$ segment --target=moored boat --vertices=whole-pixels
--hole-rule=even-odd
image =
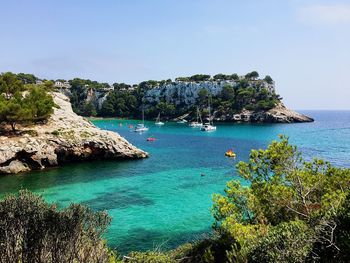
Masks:
[[[197,120],[190,123],[189,126],[195,128],[201,128],[203,125],[201,117],[199,111],[198,106],[197,108]]]
[[[216,130],[216,126],[213,125],[211,114],[210,101],[210,97],[208,100],[208,104],[209,118],[209,122],[204,124],[201,128],[201,131],[205,131],[207,132],[214,131]]]
[[[141,132],[148,131],[149,128],[145,126],[145,125],[141,123],[142,124],[137,124],[137,126],[136,126],[134,131],[137,132]]]
[[[210,131],[214,131],[216,130],[216,126],[211,125],[210,123],[208,123],[204,124],[201,128],[201,131],[205,131],[209,132]]]
[[[182,120],[177,121],[177,123],[182,124],[189,122],[188,121],[184,119],[180,119]]]
[[[145,126],[144,121],[144,105],[142,108],[142,123],[137,124],[137,125],[134,130],[136,132],[144,132],[149,130],[149,128]]]
[[[160,126],[164,125],[164,122],[161,122],[160,117],[160,113],[159,113],[156,119],[155,125]]]

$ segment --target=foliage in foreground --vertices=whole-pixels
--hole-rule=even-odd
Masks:
[[[240,175],[243,179],[249,182],[249,186],[242,186],[239,180],[230,181],[225,190],[226,195],[214,195],[213,213],[216,220],[215,228],[220,232],[228,234],[234,237],[239,248],[228,253],[229,258],[233,258],[238,251],[248,262],[288,262],[323,261],[326,254],[329,262],[346,262],[350,261],[349,227],[346,223],[349,219],[349,205],[350,171],[346,169],[336,168],[326,162],[316,159],[310,162],[304,161],[296,147],[290,145],[287,138],[281,136],[281,141],[273,141],[266,150],[251,150],[249,162],[240,162],[237,167]]]
[[[18,196],[10,195],[0,202],[0,262],[6,263],[11,262],[53,262],[107,262],[109,256],[107,248],[101,237],[112,219],[104,212],[93,212],[84,206],[73,204],[67,208],[60,211],[56,206],[47,204],[41,197],[24,190],[21,190]]]

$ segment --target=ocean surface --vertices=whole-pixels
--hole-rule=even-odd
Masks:
[[[137,121],[121,120],[97,120],[93,122],[100,128],[118,132],[132,143],[150,153],[149,159],[130,161],[110,161],[69,164],[62,167],[40,172],[34,172],[18,175],[0,176],[0,196],[26,188],[43,195],[46,200],[57,203],[61,208],[72,202],[78,202],[89,206],[97,210],[108,210],[113,220],[106,237],[110,246],[114,247],[123,253],[133,250],[146,250],[158,247],[169,249],[185,242],[198,239],[210,232],[213,219],[210,212],[213,193],[222,193],[227,181],[238,178],[235,169],[236,162],[247,159],[251,149],[265,147],[281,133],[289,136],[291,142],[299,147],[307,160],[313,157],[323,158],[338,166],[350,167],[350,111],[304,111],[304,113],[316,119],[315,123],[289,124],[217,124],[217,131],[209,133],[199,131],[186,125],[168,122],[163,127],[157,127],[151,122],[147,122],[148,132],[141,134],[130,131],[127,125],[135,125]],[[238,155],[235,160],[226,158],[223,153],[232,147]],[[147,143],[146,138],[151,136],[155,137],[157,141]]]

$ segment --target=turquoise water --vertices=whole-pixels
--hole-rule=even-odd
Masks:
[[[240,124],[217,124],[217,132],[205,133],[183,124],[167,123],[162,127],[155,127],[152,122],[147,123],[151,130],[143,134],[134,133],[128,129],[127,124],[135,124],[135,121],[117,120],[98,120],[93,122],[101,128],[118,132],[135,145],[149,152],[151,157],[143,160],[114,162],[93,162],[67,165],[63,167],[40,172],[33,172],[28,174],[4,176],[0,178],[0,195],[17,191],[23,187],[42,194],[49,202],[56,202],[63,207],[72,202],[80,202],[98,210],[107,210],[113,218],[112,224],[106,237],[110,245],[124,252],[132,250],[145,250],[160,246],[164,248],[172,248],[184,242],[197,239],[209,232],[212,222],[210,211],[212,194],[222,192],[227,181],[237,177],[234,167],[239,160],[247,160],[250,149],[264,147],[279,134],[289,135],[292,143],[297,144],[307,158],[314,156],[324,158],[339,166],[350,167],[350,111],[312,111],[307,113],[316,119],[315,123],[262,125]],[[223,153],[230,148],[234,148],[238,156],[236,160],[226,158]],[[148,136],[153,136],[158,139],[154,142],[146,142]]]

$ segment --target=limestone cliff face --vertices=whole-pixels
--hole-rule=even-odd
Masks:
[[[225,85],[237,86],[239,82],[232,80],[209,80],[211,81],[192,82],[178,81],[170,83],[165,84],[151,89],[147,91],[145,97],[146,101],[151,103],[155,102],[159,102],[162,97],[168,102],[174,103],[176,105],[180,105],[189,106],[193,105],[198,97],[198,94],[201,89],[205,89],[214,96],[217,96],[222,90]],[[248,86],[253,86],[258,85],[262,88],[266,88],[271,94],[276,90],[274,84],[269,84],[262,80],[252,81],[247,82]]]
[[[212,81],[191,82],[177,81],[179,82],[168,83],[158,87],[148,90],[145,97],[146,101],[153,103],[159,102],[161,97],[167,101],[173,103],[177,106],[188,108],[195,103],[198,97],[198,92],[202,89],[206,89],[214,96],[219,95],[225,85],[229,85],[234,86],[238,85],[238,82],[233,80],[220,80],[216,81],[210,80]],[[213,117],[216,121],[239,122],[264,123],[284,123],[307,122],[315,121],[312,118],[298,113],[285,107],[281,101],[277,106],[267,111],[255,111],[243,110],[235,114],[231,114],[221,115],[217,112],[212,112]],[[247,82],[247,85],[253,87],[259,86],[260,88],[264,88],[271,94],[275,93],[275,87],[274,83],[270,84],[263,80],[252,80]],[[175,120],[186,118],[188,120],[189,113],[185,113],[185,114],[174,119]]]
[[[240,80],[214,80],[212,79],[207,81],[180,81],[159,83],[148,88],[143,98],[145,101],[145,107],[147,110],[147,105],[154,105],[164,100],[169,103],[173,104],[178,108],[183,109],[183,114],[174,118],[174,116],[168,117],[176,120],[184,118],[190,120],[189,116],[194,115],[193,113],[189,112],[190,108],[196,103],[198,96],[200,90],[205,89],[214,96],[219,95],[225,85],[229,85],[235,87],[240,85]],[[313,119],[286,108],[282,102],[272,109],[265,111],[255,111],[243,110],[234,114],[227,114],[223,115],[216,112],[211,112],[214,119],[218,121],[239,122],[281,123],[306,122],[312,122]],[[84,102],[85,103],[90,101],[94,103],[97,109],[101,109],[103,103],[106,99],[111,89],[97,90],[86,90]],[[266,89],[271,95],[275,95],[275,82],[269,83],[262,79],[257,79],[255,80],[246,80],[247,87],[251,87],[257,89]],[[65,90],[66,94],[70,96],[69,91]],[[131,88],[129,92],[133,92]]]
[[[101,130],[85,119],[77,115],[73,112],[68,98],[64,95],[60,93],[52,93],[56,107],[52,115],[46,124],[32,126],[21,130],[31,130],[30,134],[25,134],[20,136],[10,137],[0,136],[0,173],[15,173],[45,168],[59,165],[63,163],[73,161],[96,160],[100,159],[109,160],[146,158],[149,154],[135,147],[115,132]]]

